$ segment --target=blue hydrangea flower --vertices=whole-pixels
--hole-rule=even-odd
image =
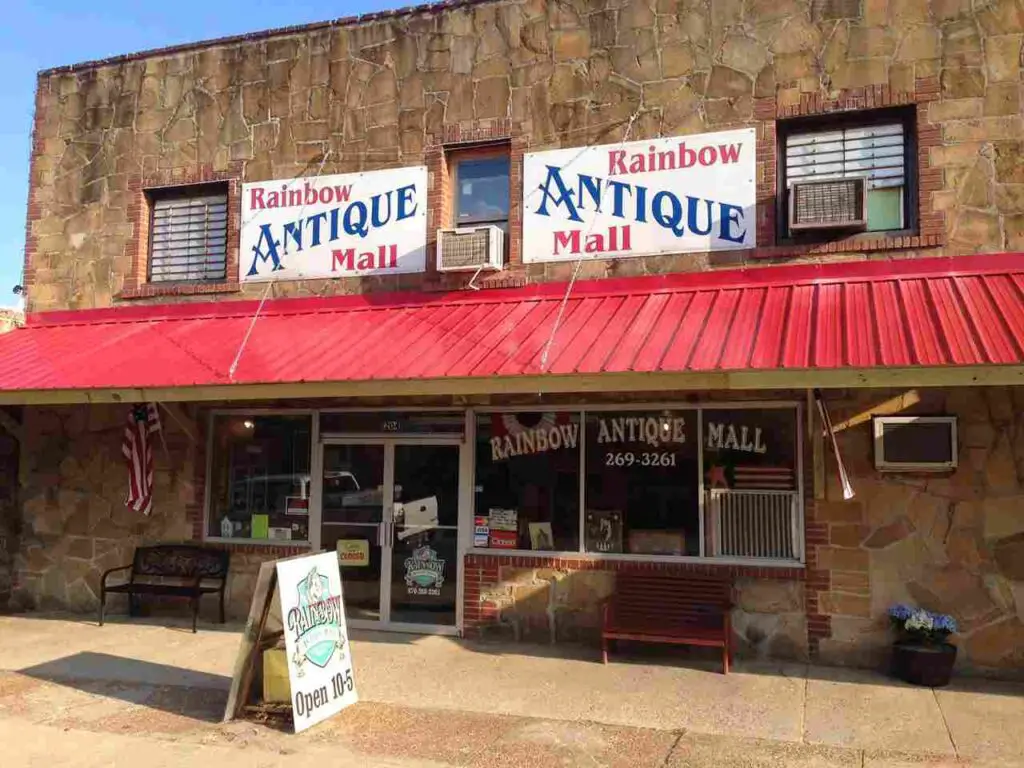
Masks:
[[[889,611],[890,617],[897,620],[904,621],[910,618],[913,614],[913,610],[908,606],[904,604],[898,604],[891,607]]]

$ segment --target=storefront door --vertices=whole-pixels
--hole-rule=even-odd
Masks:
[[[320,547],[338,552],[342,573],[347,617],[352,625],[404,631],[455,632],[457,618],[458,558],[458,509],[460,445],[456,442],[381,440],[324,442],[323,446],[320,503]]]

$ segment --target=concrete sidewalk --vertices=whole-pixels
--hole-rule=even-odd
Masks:
[[[183,747],[193,743],[235,749],[242,744],[270,757],[329,746],[337,765],[349,757],[404,760],[403,765],[571,765],[582,754],[591,765],[618,765],[619,755],[631,757],[624,765],[734,764],[770,765],[767,756],[806,765],[894,764],[911,759],[929,764],[1024,765],[1024,742],[1018,730],[1024,719],[1024,685],[964,679],[939,692],[907,686],[873,673],[798,665],[740,663],[736,672],[725,677],[705,655],[661,655],[655,660],[625,655],[604,667],[590,651],[568,659],[563,648],[462,643],[450,638],[355,632],[352,646],[362,704],[299,738],[247,723],[217,724],[239,640],[238,632],[203,629],[195,636],[181,626],[119,622],[100,628],[88,621],[66,618],[2,617],[0,627],[0,720],[15,719],[35,726],[112,734],[149,733]],[[525,762],[493,762],[495,754],[522,756]]]

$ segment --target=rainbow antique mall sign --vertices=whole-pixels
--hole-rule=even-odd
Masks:
[[[541,262],[718,250],[749,249],[755,247],[755,129],[740,130],[528,154],[524,158],[523,262]]]
[[[422,166],[342,175],[248,183],[242,188],[239,278],[241,282],[278,279],[325,278],[424,272],[427,236],[427,169]]]

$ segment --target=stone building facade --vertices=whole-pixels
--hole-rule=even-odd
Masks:
[[[851,261],[878,263],[1024,249],[1024,119],[1021,108],[1024,5],[1020,0],[773,0],[452,0],[447,3],[183,46],[50,70],[39,74],[32,154],[24,281],[30,325],[36,313],[236,299],[490,290],[580,279],[634,277]],[[1020,572],[1022,476],[1021,387],[945,385],[940,378],[915,384],[918,400],[906,413],[945,413],[959,418],[961,462],[955,472],[925,477],[878,474],[871,461],[870,429],[863,419],[837,435],[857,496],[843,502],[834,461],[812,408],[802,410],[804,560],[789,564],[641,563],[575,556],[464,554],[460,631],[546,641],[595,640],[601,601],[613,587],[615,572],[649,568],[676,573],[711,570],[734,580],[733,628],[742,655],[877,666],[891,640],[884,611],[900,599],[954,614],[963,626],[958,664],[966,671],[1011,676],[1024,670],[1024,573]],[[14,607],[94,609],[102,570],[126,563],[137,543],[204,539],[209,401],[181,405],[187,430],[166,419],[166,445],[157,445],[155,515],[142,521],[123,507],[122,404],[58,405],[54,401],[24,405],[19,464],[3,465],[19,478],[16,511],[5,515]],[[523,258],[523,156],[552,149],[691,135],[736,128],[756,130],[756,249],[538,263]],[[249,283],[239,281],[242,184],[422,165],[428,169],[427,258],[424,273]],[[910,202],[903,229],[808,241],[785,234],[780,141],[796,127],[879,111],[907,125]],[[434,232],[452,222],[452,153],[502,145],[510,159],[507,263],[502,271],[480,277],[436,271]],[[222,181],[228,193],[225,279],[168,285],[147,280],[153,189]],[[228,614],[244,618],[259,562],[303,550],[290,546],[233,543]],[[837,424],[907,392],[872,381],[860,389],[826,389]],[[518,405],[525,402],[496,392],[488,396],[405,397],[371,403],[381,409]],[[545,395],[532,403],[645,402],[642,393],[583,394]],[[662,397],[729,401],[739,394],[696,387]],[[809,369],[805,381],[784,396],[807,407],[809,390],[829,383]],[[367,404],[367,400],[328,398],[287,405],[330,408]],[[768,401],[779,394],[765,387],[744,397]],[[4,547],[0,546],[0,605],[4,597]],[[265,408],[269,403],[248,401],[232,407]]]
[[[639,139],[749,126],[758,130],[758,250],[587,261],[581,277],[624,276],[848,257],[882,259],[1021,249],[1024,245],[1024,178],[1016,161],[1021,151],[1021,46],[1024,12],[1017,1],[784,0],[780,2],[660,0],[509,1],[458,3],[193,45],[42,72],[38,84],[33,146],[25,280],[29,311],[107,306],[169,293],[146,282],[139,234],[146,221],[144,189],[199,180],[228,179],[233,203],[241,182],[424,164],[431,170],[431,233],[442,223],[448,197],[445,150],[461,143],[504,138],[511,143],[512,185],[520,184],[521,153],[557,148]],[[795,246],[777,237],[775,145],[779,126],[795,117],[904,105],[915,112],[919,205],[915,230],[905,235]],[[458,287],[467,277],[441,276],[429,268],[425,276],[275,283],[276,295],[321,295],[338,292]],[[503,284],[566,279],[572,264],[522,264],[517,226],[518,195],[512,194],[508,269],[491,279]],[[236,280],[238,251],[229,246],[226,282],[169,290],[172,296],[246,296]]]

